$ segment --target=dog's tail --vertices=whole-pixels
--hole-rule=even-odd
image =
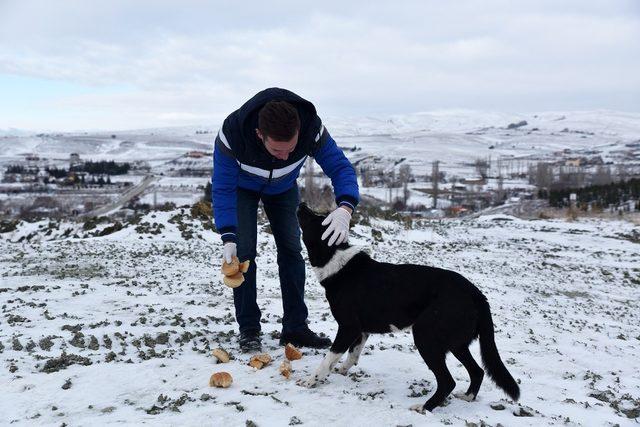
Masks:
[[[489,305],[484,297],[479,302],[479,309],[480,313],[479,320],[479,338],[481,355],[483,363],[491,379],[509,396],[515,401],[519,400],[520,392],[519,387],[514,379],[506,368],[501,359],[496,346],[494,338],[494,326]]]

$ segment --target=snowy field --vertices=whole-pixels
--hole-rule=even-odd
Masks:
[[[507,171],[509,166],[525,172],[527,165],[541,160],[550,161],[559,159],[557,153],[566,150],[565,157],[591,156],[598,155],[606,162],[636,165],[640,164],[640,148],[635,146],[640,140],[640,114],[611,111],[580,111],[515,114],[452,110],[379,117],[324,118],[324,122],[339,146],[346,148],[345,154],[355,164],[381,167],[387,172],[394,168],[397,173],[401,165],[408,164],[414,173],[422,176],[431,173],[433,160],[440,160],[440,170],[451,176],[467,177],[477,175],[472,163],[478,159],[492,159],[495,175],[496,159],[501,158]],[[15,131],[16,136],[0,133],[0,167],[23,161],[27,154],[36,153],[48,163],[66,167],[70,153],[78,153],[83,160],[147,161],[154,173],[166,172],[189,151],[211,152],[220,123],[211,123],[206,126],[84,133],[49,134],[42,136],[26,136]],[[509,125],[517,124],[524,121],[528,124],[509,129]],[[204,129],[211,133],[195,134]]]
[[[459,271],[479,286],[491,303],[498,347],[504,362],[521,387],[522,400],[514,404],[486,378],[476,401],[469,403],[453,397],[431,414],[421,415],[407,408],[425,400],[435,389],[435,379],[415,350],[410,331],[371,337],[359,363],[347,376],[334,374],[316,389],[300,388],[295,381],[309,375],[322,360],[324,351],[304,350],[303,359],[293,362],[294,373],[288,381],[277,372],[284,355],[277,340],[282,312],[274,244],[263,223],[259,234],[258,277],[264,348],[275,360],[261,371],[247,366],[249,356],[238,352],[231,291],[220,282],[219,265],[221,255],[218,237],[185,211],[155,212],[109,235],[109,222],[84,231],[81,224],[43,222],[19,225],[16,230],[0,234],[0,425],[91,425],[122,424],[246,426],[327,425],[347,426],[446,425],[464,426],[617,425],[637,425],[640,408],[640,317],[640,228],[627,222],[524,220],[503,216],[485,216],[478,219],[414,223],[412,230],[396,223],[372,220],[372,226],[358,225],[353,228],[351,243],[361,245],[380,261],[422,263]],[[312,329],[334,336],[337,329],[320,286],[308,267],[307,299]],[[235,380],[229,389],[208,388],[208,378],[215,371],[229,371]],[[467,390],[468,374],[451,356],[447,362],[457,383],[456,391]],[[216,365],[209,351],[218,346],[227,349],[234,357],[228,364]],[[477,343],[472,344],[472,352],[479,360]]]

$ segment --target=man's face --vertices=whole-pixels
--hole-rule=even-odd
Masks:
[[[270,154],[275,157],[281,160],[287,160],[288,156],[294,151],[298,141],[298,133],[297,131],[290,140],[286,141],[278,141],[274,140],[270,137],[264,138],[262,134],[259,129],[255,129],[258,136],[263,142],[265,147]]]

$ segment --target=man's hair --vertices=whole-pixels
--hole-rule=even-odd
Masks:
[[[270,101],[263,106],[258,115],[258,127],[264,138],[270,137],[276,141],[289,141],[300,128],[300,119],[296,108],[288,102],[282,101]]]

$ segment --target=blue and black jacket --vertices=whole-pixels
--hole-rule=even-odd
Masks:
[[[241,107],[226,118],[216,138],[213,159],[212,190],[212,199],[215,223],[223,241],[237,241],[237,187],[271,195],[282,193],[288,190],[296,183],[300,170],[308,156],[312,156],[331,180],[338,205],[347,205],[354,210],[359,200],[359,192],[355,170],[323,125],[313,104],[290,91],[278,88],[269,88],[258,93]],[[258,127],[258,112],[268,101],[285,101],[291,104],[297,109],[301,123],[298,142],[295,149],[286,160],[277,159],[268,152],[254,130]]]

